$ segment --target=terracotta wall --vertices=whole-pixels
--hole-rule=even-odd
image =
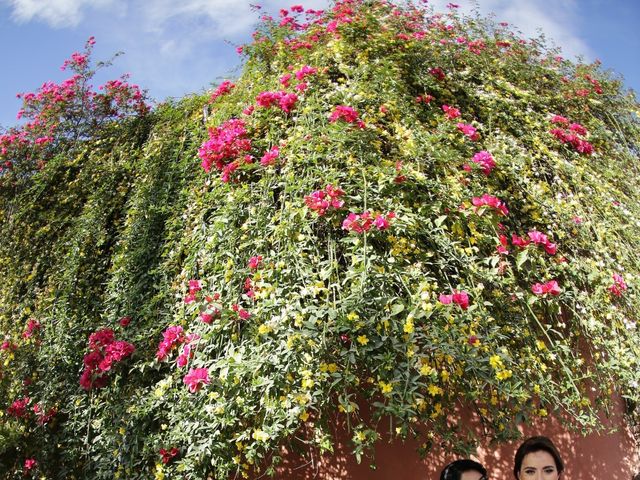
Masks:
[[[372,470],[365,459],[359,466],[349,453],[346,431],[337,434],[340,440],[334,456],[304,460],[292,454],[287,455],[284,468],[278,478],[294,480],[309,480],[313,479],[330,480],[387,480],[438,480],[441,468],[457,457],[445,452],[433,452],[422,461],[416,452],[417,443],[413,442],[398,442],[386,443],[383,439],[376,451],[376,469]],[[545,435],[550,437],[558,447],[566,464],[564,480],[591,480],[596,479],[619,480],[631,480],[635,474],[640,473],[640,453],[632,433],[622,418],[623,404],[619,401],[615,415],[608,425],[620,427],[616,433],[594,434],[584,437],[574,432],[569,433],[557,419],[551,418],[533,427],[522,427],[523,436]],[[513,479],[513,457],[519,442],[497,446],[482,446],[474,457],[487,467],[490,479],[501,480]]]

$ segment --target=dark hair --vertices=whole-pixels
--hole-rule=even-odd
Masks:
[[[518,479],[523,460],[526,455],[534,452],[543,451],[548,453],[553,457],[558,473],[562,473],[564,469],[564,464],[556,447],[550,439],[544,436],[535,436],[527,439],[520,445],[516,452],[514,460],[514,477]]]
[[[453,461],[446,466],[445,466],[440,475],[440,480],[460,480],[462,473],[469,471],[477,471],[484,476],[488,475],[486,469],[479,463],[475,461],[467,459]]]

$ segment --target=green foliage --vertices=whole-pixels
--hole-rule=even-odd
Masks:
[[[598,428],[615,392],[638,402],[638,308],[640,200],[636,189],[640,132],[636,99],[598,67],[560,60],[538,40],[522,42],[507,29],[482,19],[430,15],[410,5],[402,7],[371,1],[338,2],[319,22],[299,31],[270,22],[261,25],[255,42],[245,47],[246,66],[236,86],[212,99],[197,97],[159,106],[152,114],[104,125],[98,134],[55,153],[43,169],[27,179],[1,178],[2,224],[0,231],[0,327],[10,347],[0,350],[0,468],[19,478],[25,458],[37,458],[37,472],[48,478],[172,478],[181,471],[202,478],[276,471],[282,446],[331,452],[331,429],[338,421],[352,430],[354,454],[360,459],[378,439],[380,419],[391,418],[391,436],[422,438],[425,450],[436,442],[463,451],[480,440],[453,426],[448,418],[461,403],[475,407],[491,440],[513,439],[519,422],[554,413],[582,431]],[[89,334],[106,326],[137,347],[135,354],[112,369],[107,387],[86,392],[78,384]],[[198,168],[198,150],[206,158],[207,141],[232,118],[242,119],[250,146],[221,160],[230,181]],[[177,347],[161,362],[155,352],[168,326],[179,326],[192,337],[187,366],[176,366]],[[33,412],[21,419],[6,413],[14,400],[28,396],[30,402],[58,412],[42,426]],[[331,185],[343,190],[342,200],[319,215],[307,197]],[[261,92],[298,93],[292,109],[255,104]],[[360,233],[344,228],[348,213],[389,220]],[[565,124],[551,122],[559,114],[587,130],[569,141],[549,132]],[[192,368],[207,368],[209,382],[192,394],[182,380]],[[549,241],[517,246],[511,234],[528,239],[528,232],[543,232]],[[480,151],[489,152],[497,165],[488,172],[471,159]],[[333,120],[336,105],[354,108],[359,120]],[[509,214],[477,202],[485,193],[504,201]],[[305,76],[306,91],[297,91],[295,74],[306,65],[317,70]],[[536,286],[556,280],[560,292],[535,294]],[[271,165],[261,165],[260,158],[277,145],[279,153]],[[22,336],[31,317],[42,324],[28,339]],[[474,142],[457,123],[475,126],[480,137]],[[460,118],[448,118],[441,106],[459,108]],[[160,450],[180,450],[163,464]],[[123,315],[132,318],[128,327],[117,324]],[[279,78],[292,73],[288,88]],[[627,288],[612,277],[621,274]]]

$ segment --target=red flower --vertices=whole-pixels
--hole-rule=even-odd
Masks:
[[[162,463],[165,464],[169,463],[171,460],[179,454],[179,449],[175,447],[174,447],[169,450],[162,448],[158,451],[162,457]]]
[[[126,327],[130,324],[131,320],[131,317],[127,316],[123,316],[125,317],[120,318],[118,322],[121,327]]]

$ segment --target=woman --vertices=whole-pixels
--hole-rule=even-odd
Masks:
[[[564,464],[558,451],[553,443],[549,438],[542,436],[534,436],[524,441],[517,450],[514,461],[514,475],[517,480],[558,480],[564,469]]]

